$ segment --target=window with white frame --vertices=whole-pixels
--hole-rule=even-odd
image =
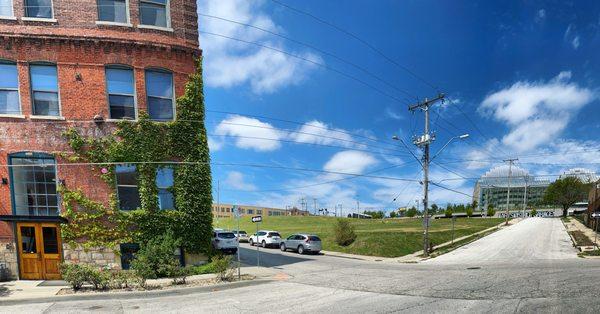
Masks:
[[[119,23],[129,23],[129,11],[128,6],[129,0],[97,0],[98,14],[98,20],[101,21]]]
[[[19,98],[18,77],[16,63],[6,62],[0,61],[0,114],[10,114],[14,115],[21,114]]]
[[[40,18],[53,19],[53,13],[52,0],[24,0],[25,8],[25,17],[36,18]]]
[[[166,121],[173,120],[174,116],[174,99],[173,76],[170,72],[159,70],[146,70],[145,76],[148,112],[150,119],[158,121]]]
[[[12,17],[14,16],[13,9],[13,5],[12,0],[0,0],[0,17]]]
[[[170,27],[169,14],[169,4],[170,6],[169,0],[140,0],[140,24],[145,25],[167,28]]]
[[[33,115],[50,116],[60,116],[59,93],[58,86],[57,69],[56,65],[46,64],[30,64],[30,75],[32,95]]]
[[[106,79],[109,108],[109,115],[111,119],[136,119],[135,104],[135,95],[134,76],[133,69],[122,66],[108,66],[106,69]]]

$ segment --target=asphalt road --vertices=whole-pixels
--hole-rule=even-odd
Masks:
[[[418,264],[366,261],[320,255],[300,255],[291,252],[283,253],[276,249],[261,250],[261,264],[284,274],[275,280],[258,282],[252,286],[219,291],[138,299],[46,303],[19,305],[0,308],[0,312],[14,313],[25,312],[154,312],[238,313],[242,312],[291,313],[326,312],[330,313],[399,312],[477,312],[512,313],[517,312],[600,313],[600,300],[598,296],[598,283],[600,279],[600,261],[577,258],[574,250],[564,242],[566,234],[559,219],[537,219],[531,218],[519,223],[447,255]],[[256,249],[245,246],[241,251],[242,261],[247,264],[256,263]]]

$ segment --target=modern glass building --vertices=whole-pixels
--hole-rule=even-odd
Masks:
[[[491,204],[496,210],[506,209],[509,186],[510,190],[509,209],[522,209],[524,205],[533,206],[541,204],[545,191],[551,182],[545,179],[537,178],[531,175],[524,169],[513,165],[509,175],[509,165],[502,165],[489,170],[480,178],[476,184],[474,192],[474,200],[476,200],[479,208],[485,210]]]

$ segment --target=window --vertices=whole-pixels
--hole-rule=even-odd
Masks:
[[[249,214],[253,214],[254,213],[252,209],[248,209],[247,212]]]
[[[151,70],[146,70],[146,86],[148,113],[152,120],[164,121],[173,120],[174,115],[173,84],[173,77],[171,73],[165,71]]]
[[[53,17],[52,0],[25,0],[25,17],[40,18],[52,19]]]
[[[137,177],[136,170],[135,166],[122,166],[120,165],[116,167],[117,189],[119,204],[121,210],[134,210],[140,207],[141,203],[140,201],[139,192],[137,184]]]
[[[0,17],[13,17],[13,13],[12,0],[0,0]]]
[[[30,72],[33,107],[33,115],[52,116],[60,116],[59,103],[58,83],[57,74],[57,69],[55,65],[50,65],[34,64],[30,66]]]
[[[35,156],[32,152],[10,156],[9,161],[11,165],[11,182],[12,180],[11,195],[13,202],[15,215],[40,216],[59,216],[59,211],[57,190],[55,161],[53,157],[49,156]]]
[[[156,178],[156,182],[158,189],[158,194],[159,208],[164,210],[167,209],[174,209],[175,207],[174,196],[171,190],[173,185],[173,168],[159,168],[157,172]]]
[[[169,0],[140,0],[140,21],[142,25],[147,25],[166,28],[170,27],[169,16]]]
[[[12,63],[4,63],[0,61],[0,114],[21,114],[20,110],[18,86],[18,80],[17,69],[16,64]]]
[[[98,20],[101,21],[120,23],[124,24],[129,23],[128,6],[128,0],[97,0],[98,12]]]
[[[130,266],[131,261],[135,258],[135,253],[136,253],[140,250],[139,244],[133,243],[127,243],[125,244],[120,244],[120,248],[121,264],[123,270],[129,270],[131,265]]]
[[[134,77],[133,70],[128,68],[122,67],[115,66],[106,68],[106,77],[109,107],[109,114],[111,119],[122,119],[126,118],[131,119],[135,119],[135,96]]]

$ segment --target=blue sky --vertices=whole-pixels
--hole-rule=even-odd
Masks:
[[[338,1],[304,0],[199,0],[200,45],[203,50],[208,133],[210,138],[214,185],[220,181],[222,202],[280,207],[299,206],[302,198],[308,199],[311,210],[316,199],[318,207],[334,208],[339,203],[349,213],[360,200],[361,208],[391,209],[412,204],[421,197],[420,169],[407,149],[390,138],[396,134],[405,140],[414,154],[422,154],[409,142],[423,127],[423,112],[410,113],[407,109],[409,103],[444,92],[450,99],[433,107],[431,114],[432,129],[438,137],[431,150],[436,153],[452,136],[469,133],[470,139],[452,142],[436,160],[431,169],[432,180],[455,191],[432,186],[430,199],[437,204],[470,201],[475,179],[507,157],[519,157],[518,165],[533,174],[550,176],[574,167],[582,167],[597,171],[600,160],[600,99],[600,3],[596,1],[435,1],[350,0]],[[277,1],[309,13],[314,17],[286,8]],[[269,32],[226,21],[222,19],[253,25]],[[250,167],[246,164],[266,165],[270,167]],[[300,171],[286,168],[312,169],[316,171]],[[293,40],[287,40],[271,33],[279,34]],[[337,29],[318,20],[336,25]]]

